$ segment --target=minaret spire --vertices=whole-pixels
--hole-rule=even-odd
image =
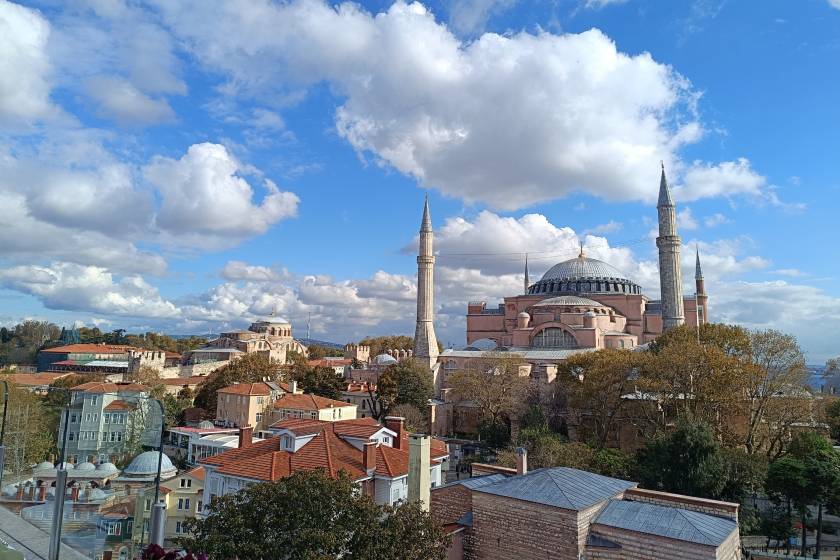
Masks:
[[[696,249],[696,260],[695,283],[696,288],[695,292],[697,311],[697,322],[698,326],[708,322],[708,296],[705,291],[704,277],[702,272],[699,254],[699,246]]]
[[[663,331],[685,323],[682,283],[680,251],[681,253],[681,240],[677,232],[676,217],[676,208],[668,185],[663,162],[661,176],[657,208],[659,225],[659,235],[656,240],[659,253],[659,266]]]
[[[528,294],[529,287],[530,283],[529,278],[528,255],[529,254],[525,253],[525,261],[524,290],[524,294]]]
[[[417,308],[416,327],[414,341],[414,357],[424,362],[431,368],[435,365],[439,351],[433,323],[434,315],[434,269],[435,257],[433,251],[433,234],[427,194],[424,203],[424,207],[419,236],[419,253],[417,257],[418,268],[417,285]]]
[[[703,276],[699,254],[699,246],[696,246],[696,263],[695,280],[703,280]]]

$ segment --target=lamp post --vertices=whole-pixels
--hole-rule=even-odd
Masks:
[[[4,444],[8,405],[9,388],[8,381],[4,380],[0,380],[4,386],[4,397],[2,421],[2,425],[0,425],[0,492],[2,492],[2,482],[5,466],[5,453],[6,449]]]

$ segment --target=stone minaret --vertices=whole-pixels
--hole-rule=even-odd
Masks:
[[[677,231],[675,206],[667,183],[663,163],[657,209],[659,225],[659,235],[656,240],[659,253],[659,266],[661,293],[661,311],[664,331],[676,326],[684,324],[684,312],[680,257],[681,241]]]
[[[696,266],[695,279],[696,291],[697,313],[697,320],[698,326],[708,322],[708,296],[705,291],[704,280],[699,257],[699,247],[696,251]]]
[[[436,363],[439,352],[433,323],[434,311],[434,269],[435,257],[433,253],[433,233],[429,211],[428,198],[426,196],[419,238],[419,253],[417,257],[418,269],[417,294],[417,310],[416,327],[414,341],[414,357],[428,364],[430,368]]]
[[[525,260],[524,281],[524,294],[529,294],[529,283],[530,285],[529,277],[528,256],[526,252],[525,256]]]

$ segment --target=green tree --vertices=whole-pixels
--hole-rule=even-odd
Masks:
[[[719,444],[708,424],[685,422],[680,423],[674,431],[666,435],[661,435],[649,441],[637,453],[637,474],[643,487],[714,499],[720,498],[726,485],[727,464]]]
[[[305,392],[336,400],[341,399],[341,393],[345,388],[345,383],[342,377],[335,372],[332,368],[323,366],[307,367],[297,367],[293,369],[292,378],[298,382],[298,386]]]
[[[801,555],[805,557],[806,535],[806,530],[808,507],[811,498],[809,485],[807,468],[804,462],[792,456],[784,456],[772,462],[769,467],[765,487],[769,496],[778,503],[785,502],[786,506],[789,527],[792,527],[792,507],[796,508],[800,517],[802,528],[802,546]]]
[[[434,393],[431,374],[428,367],[417,360],[411,359],[404,359],[399,362],[388,367],[396,383],[397,393],[395,404],[410,404],[425,414],[428,407],[428,402]]]
[[[380,354],[386,353],[390,350],[406,350],[413,349],[414,341],[412,337],[401,335],[389,336],[367,337],[358,342],[359,345],[365,345],[370,347],[370,356],[374,357]]]
[[[670,329],[655,339],[650,346],[651,353],[656,354],[670,345],[684,346],[690,343],[699,343],[703,345],[716,347],[727,355],[740,359],[748,359],[751,353],[751,343],[749,331],[739,326],[716,323],[707,323],[700,326],[698,340],[698,330],[695,326],[684,325]]]
[[[321,359],[327,357],[344,357],[343,349],[317,345],[312,345],[307,346],[308,356],[309,360]]]
[[[825,407],[825,416],[830,428],[830,434],[833,440],[840,440],[840,399],[834,399]]]
[[[210,374],[198,389],[194,400],[195,406],[203,409],[211,413],[215,413],[217,398],[216,391],[237,382],[259,382],[266,378],[275,381],[285,381],[285,376],[282,365],[278,362],[271,360],[266,356],[261,354],[248,354],[234,360]]]
[[[429,433],[428,424],[426,415],[411,404],[398,404],[391,409],[388,414],[392,416],[401,417],[405,419],[405,427],[409,432],[422,433]]]
[[[57,427],[40,398],[30,391],[16,387],[13,383],[9,383],[8,411],[6,411],[6,432],[5,436],[6,456],[6,469],[18,477],[28,472],[32,464],[43,461],[56,445],[55,439]],[[0,416],[1,418],[3,401],[0,397]],[[4,391],[0,387],[0,394]]]
[[[387,368],[381,373],[375,386],[369,386],[368,391],[368,398],[370,402],[371,416],[380,421],[388,415],[391,408],[395,406],[398,394],[398,387],[393,372]]]
[[[334,479],[317,470],[296,473],[275,483],[256,484],[235,494],[226,495],[211,501],[207,517],[187,521],[189,536],[181,539],[182,545],[191,550],[207,553],[212,558],[221,560],[234,558],[324,560],[332,559],[425,560],[444,560],[449,539],[428,514],[412,503],[394,508],[379,506],[368,497],[357,493],[353,482],[343,474]]]

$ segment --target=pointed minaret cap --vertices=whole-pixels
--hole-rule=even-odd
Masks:
[[[421,232],[432,231],[432,225],[430,217],[429,205],[428,200],[428,194],[426,194],[424,203],[424,207],[422,220],[421,227]]]
[[[529,279],[528,255],[526,252],[525,254],[525,264],[524,289],[524,293],[527,294],[528,292],[530,282]]]
[[[583,242],[580,242],[580,249],[578,257],[579,259],[583,259],[586,258],[585,252],[584,250],[584,246]]]
[[[699,255],[699,247],[696,247],[696,266],[695,279],[697,280],[701,280],[704,278],[703,277]]]
[[[661,162],[662,169],[661,174],[659,194],[658,201],[658,206],[674,206],[674,204],[668,184],[666,178],[664,166],[664,162]]]

